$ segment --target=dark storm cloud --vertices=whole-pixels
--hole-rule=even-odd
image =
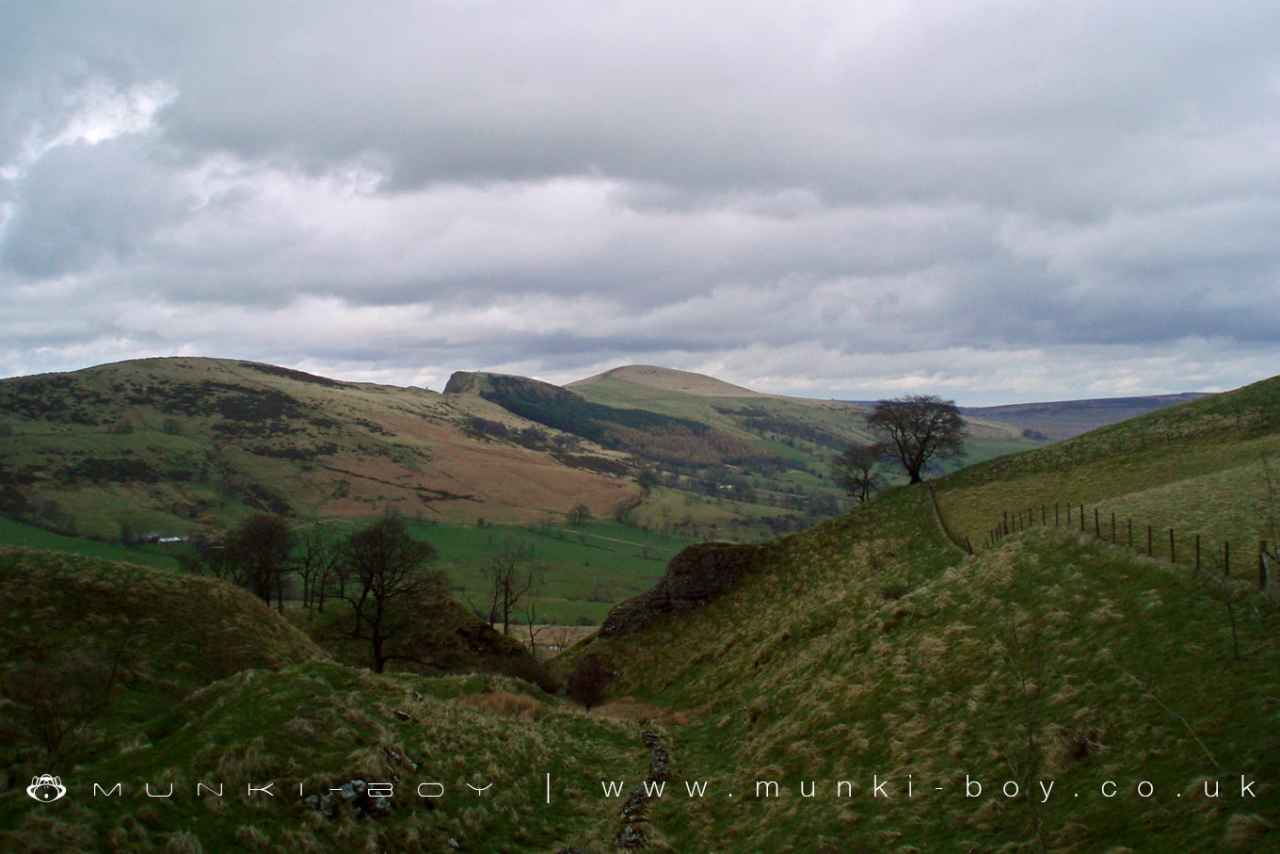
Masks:
[[[1280,8],[1250,2],[949,3],[641,4],[457,1],[432,3],[36,3],[6,8],[0,42],[0,375],[165,352],[241,355],[388,381],[443,383],[452,367],[519,370],[562,381],[625,361],[662,362],[784,391],[864,396],[910,388],[937,388],[971,401],[1229,386],[1270,373],[1280,350],[1280,251],[1274,247],[1280,214]]]

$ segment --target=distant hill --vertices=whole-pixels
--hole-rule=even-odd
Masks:
[[[981,407],[964,407],[960,410],[967,416],[1008,424],[1053,440],[1066,439],[1106,425],[1129,419],[1156,410],[1205,397],[1203,393],[1180,393],[1174,394],[1061,401]]]
[[[443,520],[505,519],[524,522],[564,513],[581,502],[602,516],[641,493],[633,481],[621,476],[616,456],[575,436],[565,437],[474,396],[447,396],[422,389],[343,382],[274,366],[241,361],[184,357],[123,362],[72,372],[0,380],[0,513],[57,529],[108,538],[118,537],[124,524],[137,532],[185,533],[207,526],[228,525],[248,513],[266,511],[305,517],[362,517],[393,506],[408,514]],[[495,437],[473,429],[476,423],[499,424],[508,434]]]
[[[627,365],[567,384],[566,388],[587,387],[605,380],[614,380],[666,391],[678,392],[691,395],[713,397],[764,397],[768,395],[703,374],[649,365]]]

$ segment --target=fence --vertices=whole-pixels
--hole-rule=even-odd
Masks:
[[[1232,574],[1232,552],[1230,542],[1225,540],[1210,551],[1204,550],[1201,534],[1196,533],[1193,538],[1179,537],[1175,528],[1162,528],[1158,531],[1150,524],[1138,526],[1136,542],[1133,518],[1126,518],[1122,527],[1114,511],[1109,511],[1109,519],[1104,519],[1099,507],[1092,507],[1091,519],[1083,503],[1065,505],[1055,502],[1051,508],[1046,504],[1021,510],[1005,511],[1000,521],[987,532],[986,547],[992,547],[1009,535],[1035,526],[1076,529],[1083,533],[1091,533],[1100,540],[1116,545],[1123,544],[1154,559],[1160,551],[1162,557],[1167,555],[1170,563],[1176,564],[1181,550],[1185,564],[1193,565],[1196,572],[1201,571],[1203,562],[1220,562],[1224,577]],[[1271,562],[1280,562],[1280,546],[1269,552],[1267,540],[1260,540],[1257,555],[1257,574],[1259,589],[1267,589]],[[1251,562],[1246,557],[1245,565]]]

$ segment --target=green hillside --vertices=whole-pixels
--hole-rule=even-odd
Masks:
[[[1140,555],[1075,529],[1031,526],[969,556],[945,534],[926,485],[894,488],[858,511],[761,545],[696,545],[675,558],[657,588],[614,609],[600,630],[552,663],[562,678],[593,657],[612,675],[605,707],[587,714],[510,677],[376,675],[318,657],[313,644],[256,603],[243,605],[292,644],[238,675],[199,671],[200,679],[220,679],[151,717],[122,717],[69,779],[174,780],[189,787],[206,776],[262,776],[318,790],[353,780],[443,778],[453,787],[499,780],[493,800],[445,799],[428,809],[414,799],[360,821],[344,806],[335,818],[293,799],[266,807],[233,800],[220,807],[77,799],[55,816],[16,792],[0,796],[0,827],[19,828],[27,849],[328,850],[608,850],[641,837],[652,850],[843,851],[853,850],[1074,851],[1274,850],[1280,847],[1280,606],[1249,577],[1227,578]],[[1240,514],[1238,474],[1280,433],[1274,380],[1085,435],[1071,442],[978,465],[934,482],[939,505],[951,531],[1058,483],[1095,485],[1090,500],[1159,502],[1185,526],[1198,516],[1221,527]],[[43,625],[67,626],[75,614],[47,592],[45,604],[12,600],[6,612],[30,615],[4,640],[15,651]],[[659,766],[668,780],[664,795],[625,815],[598,787],[602,778],[638,785]],[[139,603],[154,579],[182,577],[144,569],[114,569],[82,557],[50,572],[140,578]],[[47,556],[15,551],[23,589],[38,588]],[[170,617],[205,626],[203,616],[167,599],[154,630],[174,635]],[[549,770],[570,795],[544,804],[539,784]],[[620,720],[641,720],[665,749],[660,767],[637,726]],[[1217,483],[1216,501],[1180,502]],[[685,782],[706,781],[705,796],[690,797]],[[183,662],[181,647],[170,647],[162,662]],[[1216,780],[1222,797],[1205,796]]]
[[[1152,525],[1155,543],[1168,557],[1168,529],[1174,528],[1179,559],[1191,559],[1195,535],[1200,534],[1205,552],[1220,553],[1222,542],[1232,542],[1243,567],[1249,568],[1248,557],[1256,556],[1259,540],[1277,540],[1275,508],[1267,487],[1267,459],[1272,459],[1273,478],[1280,487],[1280,378],[1272,378],[1226,393],[1165,409],[1103,428],[1062,443],[973,466],[938,483],[938,498],[952,528],[980,544],[1005,512],[1032,511],[1038,523],[1042,506],[1051,525],[1055,502],[1065,525],[1065,505],[1086,505],[1086,527],[1093,530],[1095,506],[1109,538],[1111,513],[1117,516],[1117,539],[1127,543],[1128,519],[1136,525],[1135,544],[1145,547],[1145,526]]]
[[[713,848],[730,837],[752,850],[1280,850],[1275,782],[1280,771],[1280,606],[1256,590],[1256,573],[1224,582],[1073,530],[1033,527],[969,558],[940,532],[925,487],[898,488],[853,514],[759,548],[744,578],[690,612],[668,614],[660,601],[630,604],[558,663],[565,672],[591,654],[619,673],[610,691],[682,713],[690,722],[672,735],[679,775],[710,780],[714,795],[691,806],[682,798],[661,800],[650,816],[672,848]],[[936,483],[951,528],[1060,483],[1095,488],[1088,498],[1151,500],[1159,492],[1165,509],[1183,525],[1198,516],[1222,529],[1258,494],[1236,492],[1238,470],[1277,442],[1277,379],[1091,433],[1072,442],[975,466]],[[1031,792],[1041,779],[1054,781],[1052,798],[1004,798],[998,789],[1009,779]],[[729,552],[723,570],[712,553],[697,558],[707,580],[728,569]],[[1215,502],[1179,500],[1221,481]],[[986,798],[964,797],[965,774],[982,782]],[[778,797],[754,796],[757,780],[779,781]],[[1257,799],[1239,798],[1240,774],[1256,781]],[[1203,780],[1221,780],[1224,799],[1204,798]],[[873,780],[890,780],[891,799],[874,797]],[[1099,787],[1115,779],[1121,796],[1106,799]],[[1155,787],[1148,799],[1135,788],[1145,779]],[[852,794],[836,794],[841,780],[853,782]],[[1182,497],[1174,489],[1183,480],[1195,485]],[[916,794],[905,798],[908,774]]]
[[[618,463],[600,449],[573,437],[560,443],[544,428],[533,431],[534,443],[495,442],[465,429],[474,418],[500,418],[518,431],[535,425],[477,399],[449,399],[428,390],[343,382],[274,366],[232,360],[171,357],[118,363],[72,372],[0,380],[0,514],[60,532],[118,541],[124,532],[177,534],[228,527],[254,511],[302,517],[362,518],[394,506],[406,514],[448,521],[472,521],[481,517],[523,522],[565,513],[581,502],[602,516],[639,494],[637,486],[614,470]]]

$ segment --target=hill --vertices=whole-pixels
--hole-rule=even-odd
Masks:
[[[963,407],[961,411],[966,416],[1007,424],[1051,440],[1063,440],[1111,424],[1174,405],[1199,399],[1207,396],[1200,393],[1182,393],[1177,394],[1074,400],[982,407]]]
[[[6,769],[23,766],[41,739],[62,739],[58,728],[91,722],[81,753],[92,756],[109,749],[118,737],[130,737],[194,689],[249,668],[275,668],[327,657],[317,645],[250,594],[216,580],[82,556],[0,547],[0,610],[6,617],[0,624],[0,693],[21,705],[0,704],[0,728],[5,732],[3,758]],[[44,722],[33,727],[29,714],[39,714]]]
[[[566,388],[587,387],[610,380],[648,387],[658,390],[699,396],[720,397],[765,397],[760,393],[704,374],[648,365],[626,365],[568,384]]]
[[[0,627],[0,756],[5,772],[0,790],[0,849],[29,851],[100,850],[349,850],[352,845],[407,850],[442,850],[462,839],[470,850],[487,850],[492,839],[543,850],[557,842],[594,843],[608,837],[610,816],[584,797],[593,760],[627,771],[642,768],[648,752],[634,727],[608,719],[595,720],[530,684],[547,676],[519,643],[503,637],[448,600],[418,612],[415,632],[395,640],[397,653],[412,651],[423,665],[379,676],[360,666],[363,651],[346,637],[335,602],[323,615],[291,612],[287,620],[248,593],[220,581],[87,557],[20,549],[0,549],[0,608],[7,617]],[[21,782],[53,769],[71,789],[66,801],[53,806],[27,799]],[[569,784],[553,809],[535,809],[523,783],[536,781],[535,774],[552,773]],[[415,797],[409,776],[446,782],[451,796],[438,802]],[[500,784],[479,812],[462,796],[464,779],[480,785],[486,777]],[[236,793],[272,780],[281,806],[275,812]],[[398,801],[380,803],[365,796],[368,782],[403,782]],[[228,797],[200,801],[195,780],[228,792]],[[109,791],[118,780],[124,786],[120,797],[94,796],[92,781]],[[171,782],[175,796],[159,801],[144,796],[143,785],[165,792]],[[315,801],[286,797],[301,783]],[[306,633],[318,638],[339,661],[332,660]],[[332,794],[346,785],[351,797]]]
[[[615,457],[575,437],[563,438],[475,397],[448,397],[422,389],[342,382],[268,365],[230,360],[171,358],[117,363],[74,372],[0,380],[0,513],[62,531],[116,540],[123,529],[181,534],[209,526],[226,526],[254,511],[280,512],[302,517],[363,517],[393,506],[408,514],[446,520],[503,519],[520,522],[564,513],[581,502],[603,516],[640,493],[634,483],[621,477]],[[470,429],[475,421],[500,423],[521,439],[495,439]]]
[[[680,776],[711,781],[711,795],[691,809],[684,798],[657,801],[647,831],[673,847],[711,849],[735,839],[756,850],[852,850],[1273,850],[1279,847],[1274,781],[1280,776],[1280,606],[1257,590],[1256,559],[1232,579],[1202,571],[1074,527],[1030,524],[968,557],[939,526],[927,486],[897,488],[845,517],[759,547],[701,547],[677,557],[655,593],[616,607],[600,631],[558,662],[564,672],[595,655],[617,674],[610,694],[686,713],[692,720],[672,733],[671,748]],[[1258,523],[1264,509],[1235,489],[1240,468],[1260,479],[1257,456],[1280,446],[1280,377],[1095,431],[1065,443],[989,461],[935,481],[947,527],[962,532],[1000,507],[1031,507],[1036,490],[1137,507],[1186,483],[1195,488],[1162,505],[1177,526],[1207,513],[1220,526],[1242,509]],[[1256,799],[1240,796],[1241,775],[1255,784]],[[983,795],[966,798],[966,781],[978,781]],[[1222,490],[1204,497],[1215,477],[1228,479]],[[1217,780],[1224,797],[1206,797]],[[1106,797],[1108,780],[1120,795]]]

